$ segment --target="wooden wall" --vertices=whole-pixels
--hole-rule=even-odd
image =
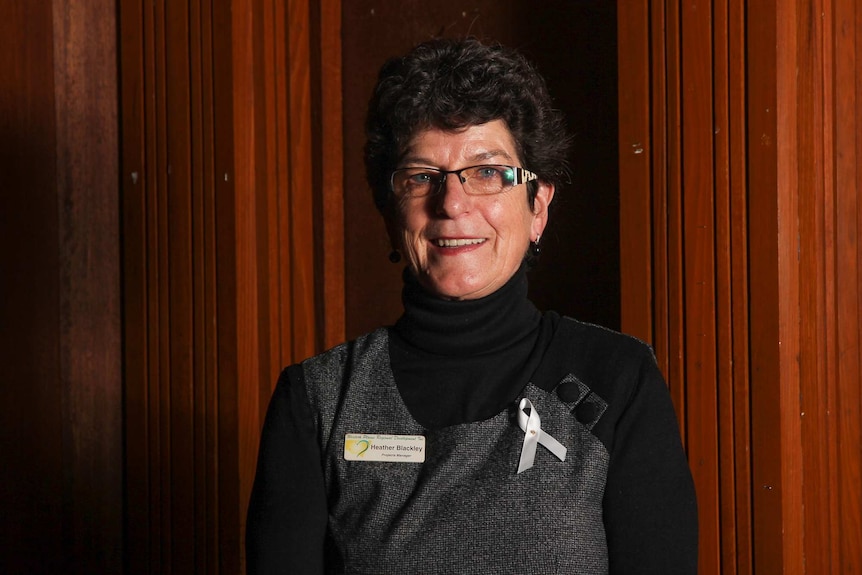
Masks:
[[[361,138],[357,128],[374,70],[383,58],[432,33],[469,31],[519,46],[536,60],[582,139],[569,205],[560,204],[558,221],[578,222],[556,230],[533,285],[543,305],[623,329],[653,342],[680,414],[701,504],[701,573],[844,573],[862,570],[862,398],[860,394],[860,189],[862,185],[862,12],[853,0],[619,2],[617,18],[605,2],[483,5],[466,10],[452,2],[430,8],[406,1],[396,14],[364,2],[237,0],[225,3],[128,0],[42,3],[8,0],[0,12],[0,233],[0,366],[0,444],[6,460],[0,471],[0,573],[241,573],[243,524],[263,412],[279,367],[393,316],[398,272],[369,247],[373,209],[356,174]],[[395,277],[395,293],[380,291],[356,254],[367,253]],[[601,175],[619,161],[620,182]],[[601,235],[615,226],[619,201],[619,237]],[[613,83],[619,41],[619,91]]]
[[[681,3],[643,1],[620,4],[620,147],[623,328],[654,343],[677,404],[701,505],[701,573],[848,573],[862,570],[862,496],[862,438],[860,380],[862,282],[858,191],[862,186],[862,72],[862,11],[851,1],[748,2],[719,0]]]
[[[124,0],[120,1],[123,134],[122,167],[124,267],[125,461],[127,568],[129,573],[240,573],[243,569],[243,523],[254,474],[259,432],[271,392],[281,368],[343,338],[343,276],[341,228],[340,85],[338,74],[340,55],[338,2],[239,0],[225,3]]]
[[[0,436],[0,573],[116,573],[122,571],[122,411],[119,266],[117,85],[114,4],[111,0],[86,2],[10,0],[0,4],[0,172]]]

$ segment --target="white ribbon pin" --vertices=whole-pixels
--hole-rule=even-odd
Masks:
[[[550,435],[542,431],[539,414],[528,398],[522,398],[519,404],[518,423],[525,435],[517,474],[533,467],[538,443],[542,444],[561,461],[565,460],[567,448],[560,443]],[[525,408],[530,408],[530,415],[526,415]]]

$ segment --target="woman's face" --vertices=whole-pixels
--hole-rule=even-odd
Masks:
[[[388,222],[393,243],[405,256],[414,274],[426,289],[444,298],[459,300],[476,299],[491,294],[508,281],[521,265],[530,241],[536,239],[543,231],[547,222],[549,204],[554,194],[554,187],[541,181],[533,209],[528,205],[526,184],[520,184],[503,193],[487,196],[467,195],[458,177],[450,174],[439,194],[424,197],[403,199],[397,207],[397,220]],[[454,170],[482,164],[501,164],[531,168],[522,165],[510,131],[501,119],[454,132],[431,129],[418,132],[411,142],[399,167],[428,167],[446,170]]]

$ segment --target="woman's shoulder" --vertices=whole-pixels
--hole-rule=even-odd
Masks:
[[[357,365],[379,363],[388,359],[388,328],[382,327],[328,349],[316,355],[284,368],[281,379],[290,381],[294,385],[301,383],[312,393],[328,390],[332,393],[337,393],[337,386],[331,385],[342,380],[346,371],[356,369]]]
[[[574,378],[608,401],[626,401],[646,374],[658,373],[655,357],[650,346],[637,338],[606,327],[582,321],[561,315],[558,320],[552,341],[546,350],[541,377],[547,381],[561,381]]]
[[[575,347],[585,355],[595,359],[605,358],[610,361],[639,362],[645,359],[654,359],[654,354],[651,346],[637,337],[597,324],[586,322],[567,316],[560,316],[554,338],[567,347]]]
[[[382,327],[330,348],[318,354],[305,359],[294,366],[290,366],[286,369],[304,368],[317,365],[321,368],[343,366],[350,356],[360,352],[364,352],[386,350],[388,343],[388,328]]]

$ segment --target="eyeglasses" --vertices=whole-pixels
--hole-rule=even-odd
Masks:
[[[478,165],[449,171],[425,167],[398,168],[392,173],[390,183],[393,194],[398,198],[408,198],[423,197],[439,193],[445,184],[446,178],[449,174],[457,175],[466,193],[470,195],[492,195],[507,191],[515,186],[538,179],[537,175],[523,168],[505,165]]]

